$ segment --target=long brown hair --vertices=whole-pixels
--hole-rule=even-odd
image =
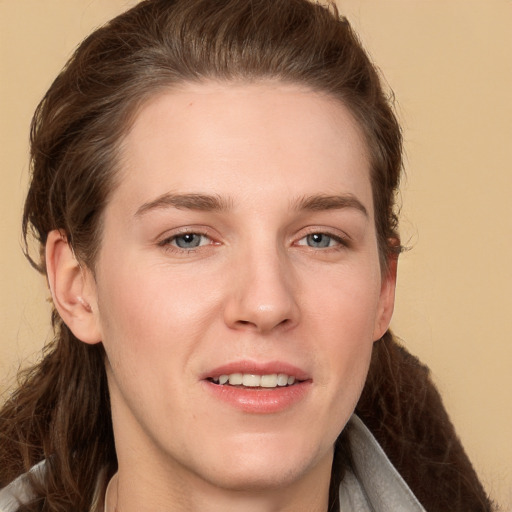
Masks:
[[[116,184],[118,149],[134,117],[144,101],[159,90],[182,83],[206,80],[239,81],[273,80],[301,84],[335,97],[349,108],[364,133],[369,152],[376,227],[383,271],[387,271],[387,262],[399,252],[395,198],[401,170],[401,131],[376,71],[346,19],[339,16],[335,8],[326,8],[304,0],[146,0],[94,32],[81,44],[40,103],[33,118],[31,133],[32,178],[23,216],[25,243],[33,236],[43,252],[49,231],[62,229],[79,260],[93,270],[101,238],[102,212]],[[21,384],[0,411],[0,488],[44,458],[48,467],[43,482],[33,482],[34,501],[18,510],[49,511],[88,511],[101,470],[110,475],[117,469],[102,345],[90,346],[78,341],[54,310],[55,340],[47,347],[43,361],[25,373]],[[388,333],[374,347],[369,377],[357,410],[428,510],[490,511],[489,502],[453,430],[425,368],[405,353]],[[336,447],[331,486],[330,509],[337,508],[337,490],[348,453],[342,434]],[[43,275],[46,271],[44,258],[30,256],[26,256]]]

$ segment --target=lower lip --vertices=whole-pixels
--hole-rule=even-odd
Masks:
[[[218,399],[244,412],[258,414],[269,414],[283,411],[291,407],[304,399],[311,388],[311,381],[304,381],[290,386],[271,388],[256,388],[238,387],[226,385],[221,385],[205,380],[204,383],[209,391]]]

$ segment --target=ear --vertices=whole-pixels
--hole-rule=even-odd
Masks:
[[[373,338],[375,341],[380,339],[386,332],[390,324],[394,308],[397,274],[398,254],[393,254],[388,259],[388,263],[386,271],[382,276],[381,288]]]
[[[102,338],[99,323],[96,288],[94,277],[88,268],[83,268],[77,260],[64,232],[59,230],[52,230],[48,236],[46,246],[46,257],[47,277],[54,304],[61,318],[79,340],[89,344],[97,344]]]

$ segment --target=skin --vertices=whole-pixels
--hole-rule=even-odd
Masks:
[[[60,232],[50,233],[47,250],[49,280],[57,309],[78,338],[87,343],[104,343],[120,472],[110,498],[120,511],[326,511],[333,445],[354,409],[367,374],[372,345],[387,329],[393,309],[395,278],[393,267],[384,276],[380,269],[366,147],[356,122],[341,102],[302,87],[278,83],[226,84],[208,82],[158,94],[142,107],[123,143],[119,182],[105,209],[102,242],[94,273],[79,266]],[[209,393],[204,378],[214,367],[240,360],[262,363],[280,361],[300,367],[310,379],[306,394],[291,406],[268,414],[241,410]],[[184,193],[213,196],[221,205],[192,202],[175,204]]]

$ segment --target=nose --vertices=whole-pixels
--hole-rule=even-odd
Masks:
[[[249,254],[245,254],[237,265],[232,266],[233,270],[230,289],[225,305],[224,316],[226,324],[231,328],[242,330],[251,330],[262,334],[271,332],[277,329],[290,329],[298,323],[300,313],[297,301],[297,285],[293,270],[287,259],[276,250]]]

